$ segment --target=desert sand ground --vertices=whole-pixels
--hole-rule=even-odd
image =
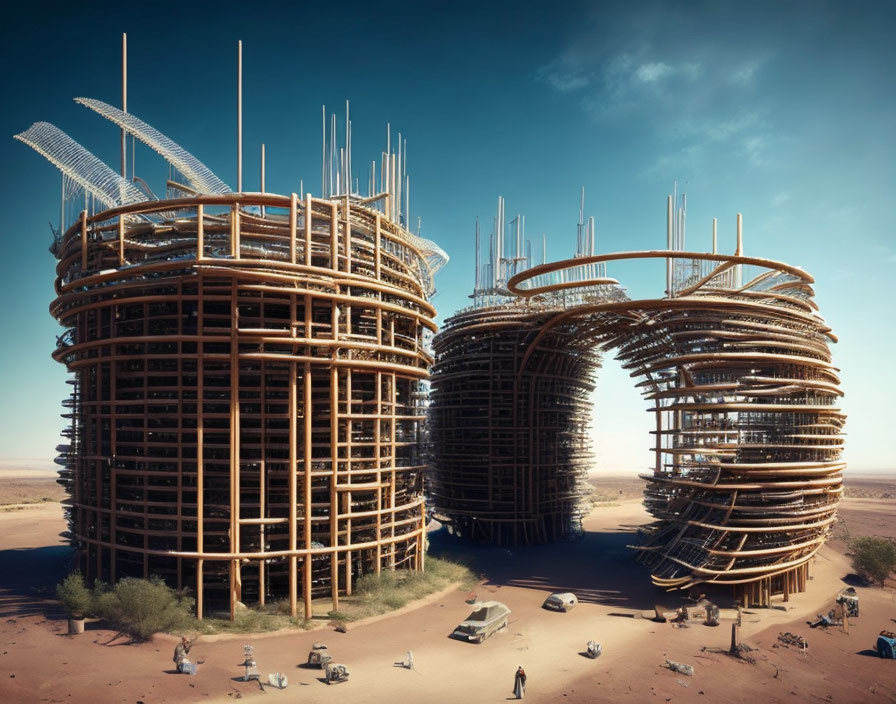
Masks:
[[[343,634],[326,627],[317,630],[258,636],[227,636],[200,640],[190,655],[203,663],[195,677],[172,674],[173,637],[161,636],[146,644],[129,645],[90,623],[84,635],[67,637],[64,616],[52,602],[52,586],[66,573],[68,551],[58,534],[65,529],[60,505],[46,502],[0,512],[0,702],[229,702],[237,698],[349,704],[356,702],[499,702],[511,698],[514,671],[521,663],[529,675],[526,698],[538,702],[812,702],[896,702],[896,661],[882,661],[870,650],[879,630],[896,626],[896,581],[884,589],[859,587],[862,617],[851,621],[849,631],[810,629],[806,621],[830,607],[833,596],[852,579],[843,537],[870,534],[896,536],[896,497],[896,478],[847,478],[851,494],[843,501],[837,535],[815,558],[809,590],[772,609],[744,611],[740,640],[752,647],[750,664],[716,651],[728,648],[733,611],[723,611],[722,625],[716,628],[695,624],[683,629],[639,618],[657,603],[671,609],[681,604],[681,595],[656,591],[626,545],[635,541],[631,526],[645,521],[638,479],[595,479],[599,494],[606,497],[586,519],[584,537],[576,542],[515,550],[464,546],[438,531],[432,534],[432,552],[443,555],[468,555],[484,578],[476,590],[478,598],[503,600],[513,611],[509,627],[479,646],[448,638],[455,625],[469,613],[468,593],[451,590],[391,616],[353,625]],[[299,667],[313,641],[323,641],[351,671],[349,682],[328,686],[321,681],[322,672]],[[253,642],[261,673],[282,671],[291,684],[284,692],[238,681],[243,645]],[[566,615],[540,609],[543,598],[552,590],[574,590],[581,604]],[[777,643],[780,631],[796,632],[810,640],[805,654]],[[696,674],[690,678],[661,667],[667,658],[693,665]],[[590,638],[603,644],[603,656],[591,661],[580,654]],[[413,649],[416,669],[411,671],[392,665]]]

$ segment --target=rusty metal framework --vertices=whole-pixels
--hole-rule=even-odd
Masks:
[[[656,520],[644,528],[640,557],[650,568],[655,585],[681,590],[702,583],[729,584],[745,603],[767,605],[772,595],[804,590],[809,562],[829,535],[842,489],[844,416],[836,404],[842,394],[828,344],[837,340],[813,304],[812,276],[793,266],[743,255],[740,218],[736,255],[717,254],[713,253],[683,252],[683,223],[675,224],[669,199],[670,249],[582,256],[521,271],[508,279],[503,304],[474,307],[451,318],[434,343],[436,356],[430,414],[434,464],[432,492],[438,511],[455,532],[470,539],[512,544],[550,541],[576,534],[582,513],[583,481],[591,460],[586,432],[588,397],[601,351],[616,353],[655,413],[653,472],[646,475],[645,506]],[[601,268],[614,260],[667,260],[667,297],[630,301]]]
[[[71,447],[63,448],[71,490],[72,531],[80,566],[89,579],[161,574],[173,584],[195,588],[199,609],[288,597],[294,615],[300,598],[309,617],[312,598],[331,597],[334,610],[359,575],[396,567],[424,568],[423,464],[418,452],[422,411],[420,390],[431,360],[424,346],[435,316],[416,270],[423,255],[403,230],[372,210],[349,201],[253,194],[229,194],[144,203],[83,216],[58,242],[57,292],[51,311],[66,328],[54,356],[73,372]],[[136,213],[153,217],[150,223],[127,218]]]

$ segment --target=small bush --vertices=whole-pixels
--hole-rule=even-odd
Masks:
[[[96,615],[137,642],[147,640],[159,632],[181,632],[196,628],[195,620],[191,612],[195,600],[168,587],[159,577],[154,575],[148,580],[133,578],[124,578],[109,590],[100,592],[96,598]]]
[[[861,537],[854,540],[850,546],[853,554],[853,566],[858,573],[870,581],[877,582],[882,586],[889,575],[896,567],[896,542],[885,538],[871,537]]]
[[[76,571],[68,575],[56,588],[56,596],[73,618],[83,618],[93,613],[94,599],[92,593],[86,586],[81,573]]]
[[[428,556],[426,560],[425,571],[420,573],[407,570],[384,570],[379,574],[364,575],[356,581],[353,596],[344,598],[344,612],[338,614],[342,620],[350,620],[372,616],[401,608],[410,602],[440,590],[452,583],[460,583],[462,589],[470,589],[478,579],[466,566],[446,560]],[[331,612],[330,617],[335,618]]]

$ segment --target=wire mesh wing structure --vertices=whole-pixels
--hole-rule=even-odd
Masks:
[[[28,145],[60,169],[64,175],[76,183],[108,207],[137,204],[148,200],[146,195],[82,146],[52,124],[45,122],[37,122],[27,130],[13,137]]]
[[[130,113],[126,113],[104,102],[94,99],[79,97],[74,101],[93,110],[131,134],[161,155],[184,176],[198,193],[211,195],[231,193],[231,188],[224,183],[206,166],[194,156],[162,133]]]

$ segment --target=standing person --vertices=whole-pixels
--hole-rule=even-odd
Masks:
[[[522,699],[524,696],[527,677],[521,664],[515,674],[514,690],[513,691],[517,699]]]

